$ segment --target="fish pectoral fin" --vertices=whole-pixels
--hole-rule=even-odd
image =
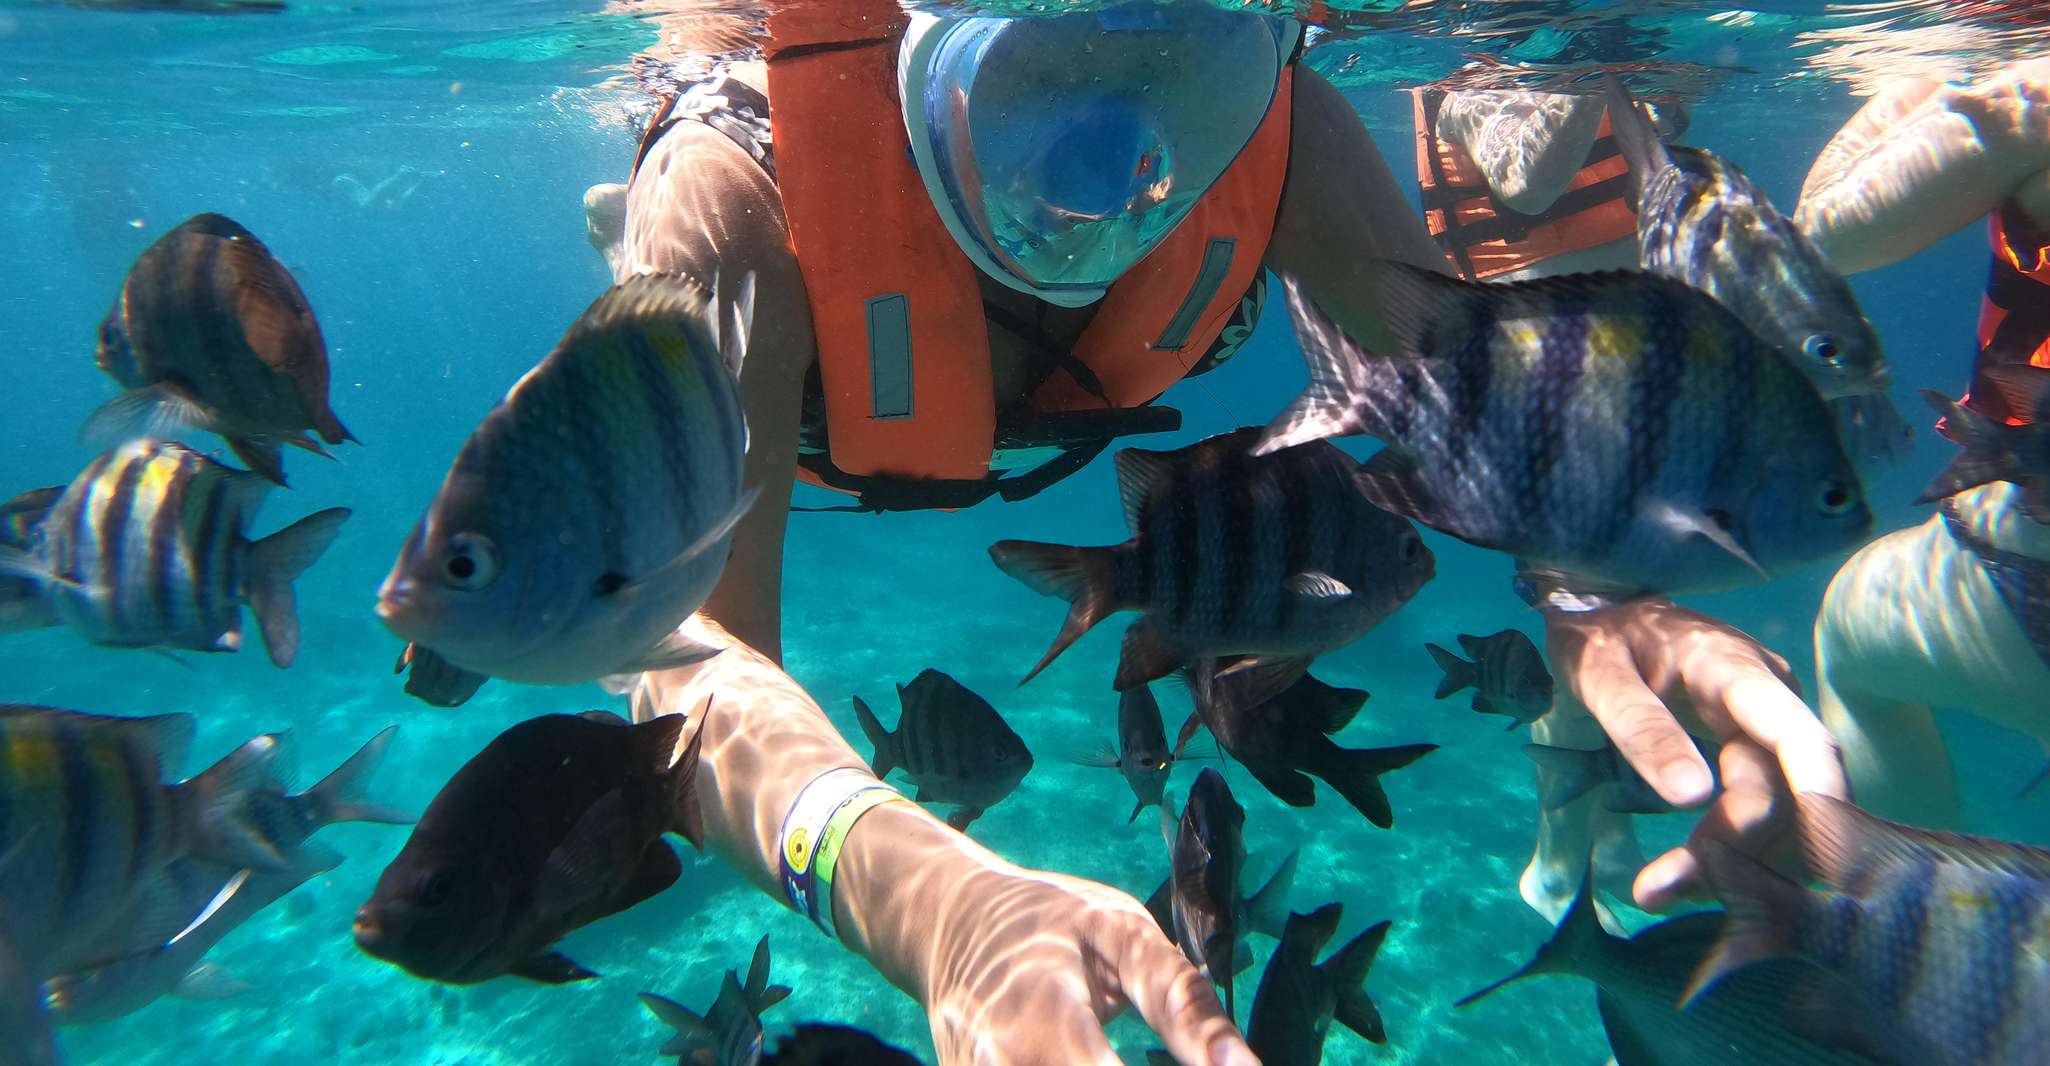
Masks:
[[[748,512],[760,496],[760,487],[754,487],[743,492],[732,509],[693,541],[682,548],[672,558],[639,577],[628,577],[604,596],[619,601],[633,596],[673,571],[692,564],[730,535],[739,522]]]
[[[619,674],[604,678],[608,691],[618,684],[620,693],[629,690],[635,682],[634,675],[644,671],[664,670],[705,661],[721,653],[723,649],[699,642],[678,632],[670,633],[645,654],[626,665]]]
[[[615,788],[593,803],[572,826],[545,861],[535,889],[535,906],[545,913],[555,915],[573,915],[594,900],[612,896],[611,876],[633,850],[628,842],[629,822],[623,789]]]
[[[1669,503],[1656,502],[1649,505],[1649,514],[1653,521],[1678,536],[1700,535],[1756,571],[1761,577],[1770,580],[1772,575],[1737,541],[1731,531],[1722,523],[1716,521],[1707,513],[1692,509],[1685,509]]]
[[[255,987],[250,983],[237,978],[224,969],[210,962],[201,961],[179,979],[173,989],[173,995],[185,1000],[200,1002],[221,1000],[241,995]]]
[[[958,806],[946,819],[948,825],[958,831],[965,832],[972,823],[984,813],[984,808],[969,805]]]
[[[598,977],[597,973],[586,968],[559,952],[547,952],[522,960],[507,970],[507,974],[546,984],[563,984]]]
[[[1285,579],[1284,586],[1289,592],[1309,600],[1325,602],[1342,600],[1353,596],[1353,590],[1343,582],[1327,573],[1319,571],[1305,571]]]
[[[90,444],[104,448],[125,441],[145,437],[171,437],[180,429],[188,427],[211,430],[216,423],[213,413],[178,386],[169,382],[160,382],[151,386],[126,391],[103,404],[89,416],[80,433],[81,439]]]

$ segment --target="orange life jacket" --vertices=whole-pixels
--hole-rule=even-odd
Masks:
[[[1636,235],[1636,215],[1628,198],[1628,165],[1616,144],[1606,111],[1586,162],[1556,201],[1540,214],[1526,215],[1509,208],[1494,196],[1483,174],[1464,150],[1436,136],[1437,118],[1445,93],[1435,89],[1412,89],[1418,178],[1427,227],[1463,279],[1480,280],[1528,267],[1545,260]]]
[[[1989,217],[1989,239],[1992,255],[1978,329],[1979,352],[1975,361],[1972,386],[1964,402],[1987,417],[2017,425],[2027,421],[2027,412],[2013,410],[2000,391],[1982,380],[1978,370],[1987,366],[2023,362],[2040,367],[2050,367],[2050,243],[2040,236],[2018,245],[2015,240],[2016,225],[2007,217],[2010,208],[2004,207]]]
[[[907,20],[894,0],[805,0],[777,5],[769,17],[768,72],[777,182],[813,317],[828,450],[800,455],[801,479],[861,496],[862,510],[966,506],[995,494],[1019,499],[1078,469],[1119,434],[1178,428],[1179,413],[1146,406],[1195,368],[1257,287],[1287,171],[1293,67],[1286,67],[1266,119],[1242,152],[1170,236],[1110,287],[1071,353],[1062,353],[1007,425],[1001,425],[993,389],[988,324],[975,268],[949,235],[912,160],[897,92],[898,49]],[[1054,446],[1060,456],[1025,476],[993,476],[989,463],[998,444]]]

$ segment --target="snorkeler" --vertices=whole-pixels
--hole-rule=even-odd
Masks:
[[[992,495],[1018,499],[1075,470],[1121,434],[1175,428],[1147,405],[1177,379],[1228,355],[1258,309],[1262,267],[1294,275],[1347,331],[1369,346],[1383,343],[1372,262],[1386,257],[1442,271],[1444,262],[1349,103],[1331,84],[1299,65],[1294,22],[1196,4],[1139,4],[1051,19],[905,17],[891,2],[790,4],[770,15],[766,63],[723,65],[695,80],[651,125],[627,187],[598,187],[585,197],[593,240],[622,277],[648,271],[756,277],[755,327],[740,381],[752,436],[746,479],[763,497],[739,528],[722,582],[688,631],[729,649],[704,665],[645,675],[635,693],[636,715],[695,712],[706,690],[719,693],[705,724],[706,839],[764,890],[784,894],[926,1006],[943,1062],[1111,1062],[1099,1023],[1134,1004],[1182,1062],[1246,1061],[1248,1051],[1204,982],[1128,895],[1092,882],[1012,866],[879,785],[813,701],[779,668],[782,541],[791,485],[799,477],[850,493],[864,509],[967,506]],[[1693,806],[1708,798],[1707,770],[1662,698],[1741,739],[1735,749],[1781,760],[1802,786],[1840,792],[1833,752],[1761,647],[1685,612],[1624,607],[1554,624],[1560,676],[1663,796]],[[1742,843],[1758,817],[1745,803],[1780,783],[1764,772],[1751,790],[1732,789],[1704,823]],[[837,856],[827,884],[808,868],[816,829]],[[1668,896],[1693,872],[1675,859],[1657,867]]]
[[[1960,817],[1957,773],[1931,711],[1932,704],[1964,707],[2008,727],[2050,742],[2050,716],[2043,713],[2042,693],[2050,686],[2050,634],[2040,617],[2050,574],[2050,528],[2024,515],[2015,486],[1997,482],[1946,499],[1932,518],[1874,541],[1845,564],[1829,586],[1813,632],[1823,716],[1842,744],[1859,799],[1883,816],[1933,827],[1955,827]],[[1966,407],[1994,421],[2019,422],[2032,413],[2015,407],[1987,377],[1988,369],[2015,364],[2050,367],[2050,58],[2015,64],[1968,85],[1913,80],[1872,98],[1823,149],[1804,183],[1797,221],[1846,270],[1871,269],[1905,259],[1985,215],[1993,251]]]

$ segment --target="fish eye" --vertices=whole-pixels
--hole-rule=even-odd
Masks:
[[[443,563],[443,582],[450,587],[465,590],[474,590],[484,587],[494,580],[499,568],[496,548],[489,539],[476,534],[460,533],[450,537],[447,555]]]
[[[1000,744],[992,745],[991,752],[993,759],[999,764],[1008,763],[1011,758],[1011,753],[1006,747]]]
[[[1841,349],[1833,337],[1825,332],[1808,336],[1802,343],[1802,351],[1808,357],[1832,365],[1840,364],[1842,357]]]
[[[1822,514],[1830,516],[1840,516],[1850,511],[1858,503],[1859,495],[1855,487],[1837,478],[1829,478],[1824,481],[1819,488],[1816,499],[1818,509]]]
[[[417,900],[420,905],[430,909],[438,909],[446,903],[454,887],[452,875],[446,870],[438,870],[430,875],[421,882],[417,895]]]

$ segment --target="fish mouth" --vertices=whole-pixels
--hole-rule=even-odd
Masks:
[[[367,906],[357,911],[352,924],[352,936],[358,947],[366,953],[381,959],[389,959],[389,945],[384,925],[379,916]]]
[[[380,619],[393,634],[408,641],[420,641],[429,627],[430,619],[426,600],[421,594],[419,583],[410,577],[397,577],[386,582],[380,589],[375,609]]]

